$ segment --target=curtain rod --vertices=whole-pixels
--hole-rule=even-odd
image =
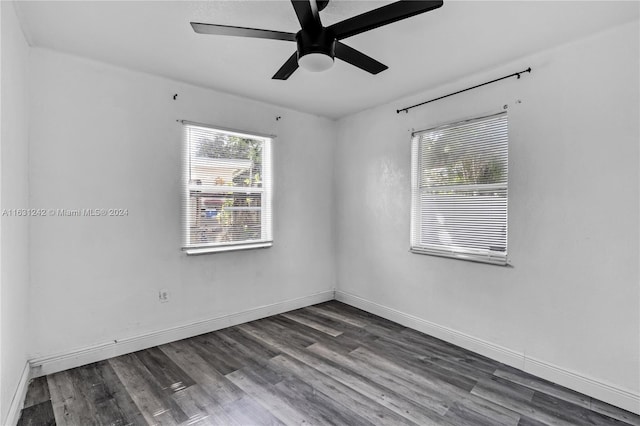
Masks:
[[[400,109],[396,110],[397,114],[403,111],[407,113],[409,110],[426,104],[432,102],[451,96],[470,90],[502,80],[512,77],[516,77],[520,79],[522,73],[531,73],[531,66],[525,70],[518,72],[502,77],[483,83],[461,90],[442,96],[423,102],[410,106]]]

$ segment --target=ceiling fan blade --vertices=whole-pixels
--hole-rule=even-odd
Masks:
[[[291,1],[299,22],[303,30],[315,31],[322,29],[322,25],[320,19],[315,0],[291,0]]]
[[[298,69],[297,52],[295,52],[289,58],[276,73],[271,79],[286,80]]]
[[[377,74],[387,69],[387,66],[364,54],[338,41],[335,46],[335,56],[340,59],[372,74]]]
[[[404,19],[441,7],[444,1],[440,0],[401,0],[345,20],[332,25],[328,27],[335,35],[338,40],[342,39],[382,26]]]
[[[295,41],[295,34],[293,33],[241,27],[191,22],[191,26],[196,33],[205,34],[232,36],[247,37],[267,39],[271,39],[289,41]]]

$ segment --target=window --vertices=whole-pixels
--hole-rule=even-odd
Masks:
[[[507,205],[508,139],[507,112],[494,115],[445,125],[414,133],[412,139],[412,189],[411,252],[450,257],[503,265],[507,264]]]
[[[212,128],[208,126],[184,122],[184,185],[183,220],[184,238],[183,249],[189,254],[267,247],[272,244],[272,201],[271,138]]]

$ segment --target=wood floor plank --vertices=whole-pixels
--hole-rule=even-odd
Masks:
[[[209,333],[204,335],[198,336],[188,340],[186,344],[190,345],[195,352],[212,367],[221,374],[224,375],[242,368],[243,366],[238,360],[233,357],[227,357],[219,351],[220,343],[220,338],[213,333]]]
[[[305,308],[294,311],[296,313],[308,319],[321,323],[323,325],[342,332],[341,334],[335,337],[333,341],[339,344],[344,344],[348,345],[354,343],[353,348],[357,347],[361,342],[372,341],[380,337],[366,329],[366,324],[362,322],[363,326],[358,326],[351,324],[347,317],[342,316],[348,320],[346,321],[329,316],[323,315],[324,311],[320,310],[315,311],[310,307]]]
[[[166,391],[164,391],[160,385],[137,357],[133,354],[129,354],[109,359],[109,362],[120,380],[149,424],[176,425],[189,420],[186,415]]]
[[[197,383],[209,396],[212,400],[212,403],[223,404],[229,403],[239,399],[243,396],[243,392],[193,350],[193,347],[183,340],[160,346],[161,350],[187,373],[191,377],[196,379]]]
[[[256,371],[260,371],[270,383],[276,383],[282,379],[274,374],[268,369],[264,368],[272,357],[278,354],[272,350],[265,350],[264,346],[258,344],[243,336],[241,332],[237,329],[233,329],[218,333],[220,337],[226,344],[218,348],[225,357],[235,357],[243,366],[243,368],[250,368]]]
[[[326,315],[322,315],[316,312],[323,312],[322,309],[315,308],[316,313],[314,311],[314,307],[303,307],[286,313],[293,313],[307,317],[315,321],[321,322],[326,325],[336,329],[341,330],[346,326],[353,327],[354,326]],[[358,328],[363,328],[361,327],[355,327]]]
[[[290,347],[304,348],[316,342],[321,338],[317,335],[324,334],[309,328],[306,333],[301,332],[301,328],[295,322],[284,318],[270,317],[268,318],[257,322],[246,324],[250,326],[255,326],[268,331],[270,333],[281,336],[286,339]],[[296,329],[292,329],[292,324],[295,324]],[[237,326],[242,329],[242,326]],[[326,337],[326,334],[321,337]]]
[[[23,407],[25,408],[45,402],[50,401],[51,397],[50,397],[48,385],[46,376],[42,376],[32,380],[29,384]]]
[[[520,419],[520,417],[515,418],[503,418],[502,421],[496,421],[496,419],[474,410],[472,410],[465,406],[456,402],[451,407],[444,417],[452,423],[458,426],[495,426],[499,424],[503,425],[506,424],[514,426],[517,426]]]
[[[393,341],[402,346],[409,347],[419,348],[424,351],[440,358],[454,360],[466,363],[481,371],[491,374],[498,368],[503,366],[501,363],[443,341],[414,330],[408,329],[397,335],[387,336],[382,337]]]
[[[332,398],[336,405],[341,406],[345,409],[352,410],[360,416],[373,424],[382,425],[393,425],[404,424],[409,426],[417,424],[391,410],[327,375],[297,360],[286,355],[279,355],[271,360],[271,362],[281,375],[289,377],[296,377],[300,380],[311,385],[315,389]]]
[[[319,322],[315,321],[304,316],[299,314],[293,313],[287,313],[279,315],[286,318],[329,335],[329,336],[336,337],[343,333],[340,331],[324,325]]]
[[[285,329],[288,336],[299,338],[308,343],[303,347],[307,347],[315,343],[321,343],[326,346],[337,352],[345,354],[360,346],[361,341],[353,338],[344,333],[334,337],[316,330],[312,328],[304,326],[288,318],[282,316],[272,318],[273,322]]]
[[[56,424],[55,418],[51,401],[47,400],[36,404],[32,404],[24,408],[18,421],[17,426],[55,426]]]
[[[426,363],[447,372],[466,377],[472,381],[476,381],[482,378],[491,377],[496,369],[497,365],[487,365],[483,362],[480,363],[472,357],[467,355],[447,353],[422,344],[410,343],[396,339],[391,339],[387,337],[380,337],[368,346],[389,350],[391,347],[401,354],[406,354],[414,357],[422,362]]]
[[[137,408],[134,408],[135,412],[123,409],[122,403],[113,397],[96,403],[95,419],[97,424],[102,425],[111,425],[115,426],[134,425],[144,426],[148,424]],[[135,403],[131,402],[131,406],[135,407]]]
[[[136,352],[135,355],[153,376],[163,390],[170,393],[177,392],[194,384],[194,380],[168,357],[159,347],[154,347],[142,351]]]
[[[588,425],[609,426],[619,426],[619,421],[586,408],[554,397],[550,395],[536,391],[531,402],[534,412],[530,417],[539,421],[552,424],[555,422],[559,424]]]
[[[355,318],[364,321],[368,326],[374,322],[383,321],[387,321],[375,315],[360,309],[344,303],[335,301],[329,301],[316,305],[317,307],[334,312],[347,316],[351,318]]]
[[[364,348],[360,348],[350,353],[354,358],[362,363],[376,368],[379,374],[387,374],[393,377],[406,388],[418,394],[425,393],[432,397],[440,400],[449,405],[455,402],[469,410],[493,420],[496,425],[516,425],[520,416],[512,411],[501,406],[470,394],[464,389],[435,377],[431,377],[417,373],[401,366],[388,354],[376,354]],[[315,351],[321,350],[318,346]]]
[[[190,425],[233,426],[242,426],[231,418],[227,414],[221,407],[222,404],[217,403],[206,390],[197,383],[172,394],[171,396],[188,418],[183,424]],[[227,403],[235,401],[240,398],[226,401]]]
[[[481,379],[471,391],[471,393],[482,398],[496,402],[501,405],[500,402],[502,398],[518,399],[526,403],[531,402],[535,392],[531,389],[514,383],[499,377],[494,376],[488,379]]]
[[[114,425],[145,425],[146,423],[141,413],[120,381],[110,364],[106,361],[101,361],[70,370],[69,371],[73,379],[74,385],[86,399],[97,424]]]
[[[398,346],[379,338],[375,341],[371,342],[364,342],[362,346],[376,353],[391,353],[394,359],[404,367],[409,369],[419,374],[435,377],[470,392],[480,378],[490,378],[490,374],[475,372],[471,374],[457,363],[453,365],[444,364],[439,360],[435,360]]]
[[[530,418],[526,416],[522,416],[518,424],[518,426],[549,426],[546,424]]]
[[[576,423],[575,419],[571,419],[570,416],[564,416],[543,400],[535,404],[536,395],[534,394],[531,402],[525,401],[521,398],[505,394],[496,398],[494,394],[487,393],[482,396],[494,403],[520,414],[520,415],[547,425],[554,426],[585,425],[591,423]],[[569,404],[574,407],[579,408],[579,406],[562,401],[564,403]],[[553,398],[551,399],[555,402],[561,401]]]
[[[88,403],[80,389],[76,388],[70,370],[64,371],[47,376],[50,391],[52,407],[57,425],[68,425],[72,426],[77,425],[91,425],[96,423]]]
[[[355,327],[347,323],[322,315],[317,314],[306,308],[302,308],[281,315],[295,315],[297,316],[321,325],[337,332],[342,333],[348,330],[358,330],[364,327]],[[336,338],[338,334],[331,336]]]
[[[512,382],[529,388],[571,403],[588,408],[591,403],[591,399],[587,396],[579,393],[559,386],[544,380],[508,367],[502,366],[496,370],[493,374],[498,377],[508,380]]]
[[[430,401],[425,400],[417,403],[394,391],[376,382],[375,378],[365,377],[344,367],[339,366],[332,362],[321,359],[306,351],[289,346],[282,336],[273,335],[266,330],[261,330],[257,324],[251,325],[247,324],[240,326],[243,330],[259,339],[279,348],[282,352],[315,369],[327,375],[371,399],[394,412],[420,425],[431,426],[439,425],[443,414],[447,411],[448,407],[438,404],[434,410],[428,407]]]
[[[257,363],[261,363],[274,357],[280,354],[276,349],[268,345],[261,343],[249,338],[237,327],[233,327],[221,331],[220,334],[229,338],[241,346],[242,354],[245,357]]]
[[[250,370],[241,369],[228,374],[226,377],[237,386],[259,403],[268,408],[275,416],[285,424],[312,424],[309,415],[290,404],[276,393],[273,388],[274,385],[265,380],[259,375]]]
[[[297,339],[306,343],[303,347],[307,347],[313,344],[320,342],[338,352],[343,353],[347,353],[359,346],[359,342],[347,336],[343,333],[336,337],[333,337],[309,327],[304,326],[294,321],[282,316],[272,317],[272,322],[287,330],[285,334],[289,337]]]
[[[350,410],[342,410],[333,403],[331,398],[323,393],[315,389],[310,385],[292,376],[274,386],[275,389],[287,400],[289,404],[299,407],[312,418],[311,424],[326,425],[338,424],[360,426],[372,426],[372,424]]]
[[[364,328],[368,323],[358,318],[351,317],[335,311],[329,310],[322,306],[318,305],[315,305],[304,308],[307,310],[317,315],[319,315],[339,321],[343,323],[349,324],[355,327]]]
[[[380,336],[399,333],[407,329],[406,327],[362,310],[340,302],[332,302],[330,303],[321,304],[322,308],[337,312],[350,317],[359,319],[366,322],[367,324],[364,328],[369,329],[374,334]]]
[[[221,406],[225,413],[237,423],[241,425],[280,426],[284,424],[267,409],[248,396],[244,396],[238,400]]]
[[[386,368],[361,362],[351,357],[343,355],[328,349],[321,344],[314,344],[307,349],[322,358],[333,362],[343,368],[347,368],[365,377],[370,377],[375,382],[389,389],[392,389],[401,394],[406,398],[433,411],[440,412],[443,416],[449,408],[448,400],[442,393],[432,394],[416,385],[410,381],[398,376]]]
[[[592,399],[590,405],[590,409],[596,412],[629,424],[635,426],[640,426],[640,416],[634,414],[630,412],[598,400]]]

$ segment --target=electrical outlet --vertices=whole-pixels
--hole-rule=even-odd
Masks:
[[[159,289],[158,295],[159,301],[162,303],[167,303],[169,300],[169,293],[167,289],[161,289],[160,291]]]

